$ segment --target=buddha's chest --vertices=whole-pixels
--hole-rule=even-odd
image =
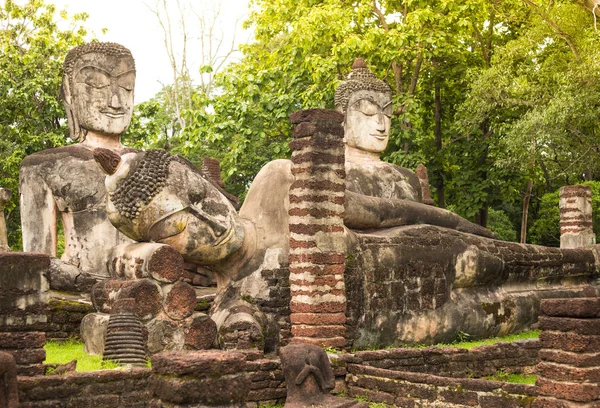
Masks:
[[[100,209],[105,212],[106,190],[104,184],[105,176],[93,160],[82,161],[80,160],[66,160],[61,163],[57,163],[52,172],[45,175],[47,183],[51,190],[58,208],[62,212],[78,212],[88,210],[96,210]]]
[[[416,175],[408,170],[402,169],[388,163],[382,163],[375,165],[358,165],[347,162],[346,169],[346,188],[350,191],[360,194],[370,196],[389,199],[403,199],[415,201],[421,201],[420,186]]]

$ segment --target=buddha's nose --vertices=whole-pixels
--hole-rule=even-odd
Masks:
[[[117,92],[112,92],[112,94],[110,98],[109,107],[114,108],[116,109],[121,108],[121,102]]]
[[[376,129],[380,132],[382,133],[385,132],[386,129],[384,116],[382,113],[378,113],[377,116],[377,125]]]

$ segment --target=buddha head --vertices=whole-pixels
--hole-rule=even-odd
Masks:
[[[67,113],[69,124],[70,135],[72,139],[84,139],[89,130],[100,134],[118,137],[130,124],[133,106],[135,77],[136,73],[134,60],[130,51],[121,45],[114,43],[102,43],[97,42],[81,45],[70,50],[65,59],[63,67],[64,72],[61,92]]]
[[[378,79],[367,67],[363,58],[357,58],[347,79],[338,86],[335,93],[335,103],[337,110],[344,114],[344,138],[346,146],[373,153],[380,153],[386,148],[389,138],[392,110],[392,99],[391,88],[384,82]]]

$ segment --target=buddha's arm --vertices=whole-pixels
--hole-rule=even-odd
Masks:
[[[428,224],[443,227],[490,238],[497,238],[491,231],[479,225],[473,223],[453,213],[443,209],[408,200],[392,199],[387,199],[359,194],[346,190],[345,201],[345,211],[344,222],[347,227],[355,229],[373,229],[416,224]]]
[[[33,252],[44,253],[56,257],[57,230],[57,215],[56,206],[52,192],[38,172],[35,166],[23,166],[20,171],[20,205],[23,245],[24,252]]]

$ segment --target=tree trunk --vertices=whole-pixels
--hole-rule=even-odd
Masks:
[[[439,158],[439,154],[442,149],[442,139],[441,116],[441,89],[438,81],[436,79],[435,85],[434,108],[434,117],[435,127],[434,132],[436,149]],[[439,172],[436,183],[438,200],[438,206],[445,209],[445,196],[444,175],[443,166],[439,165]]]
[[[533,180],[530,180],[527,185],[527,188],[523,200],[523,210],[521,228],[520,243],[526,243],[527,231],[527,226],[528,212],[531,195],[533,184]]]

